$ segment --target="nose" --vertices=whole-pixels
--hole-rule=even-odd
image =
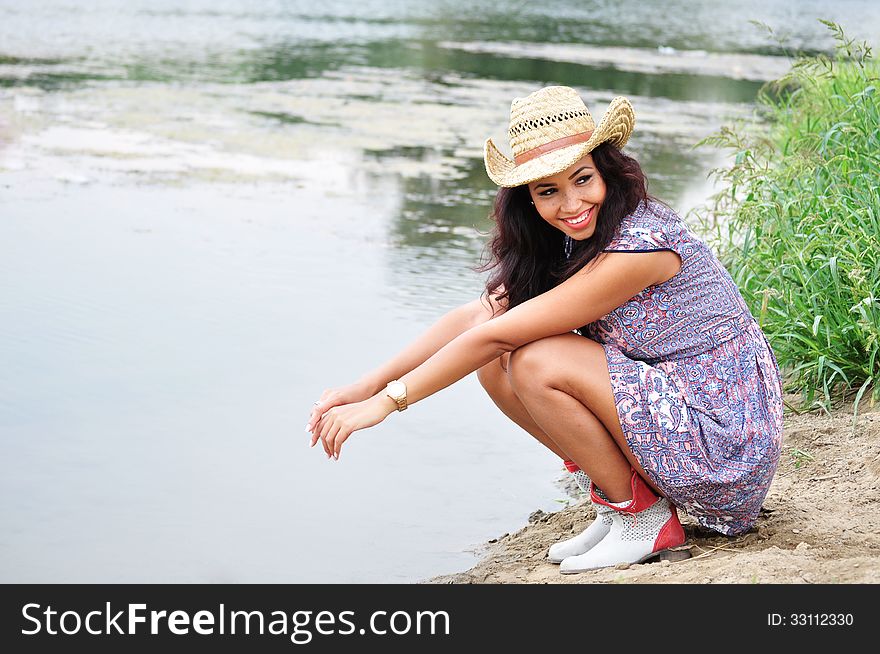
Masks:
[[[580,208],[582,203],[580,198],[577,193],[569,190],[563,193],[562,202],[560,206],[561,210],[568,216],[574,215]]]

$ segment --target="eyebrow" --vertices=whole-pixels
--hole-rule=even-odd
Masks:
[[[594,169],[590,166],[583,166],[574,172],[568,179],[571,180],[576,176],[583,171],[588,169],[590,170]],[[552,187],[556,185],[548,182],[543,184],[539,184],[534,187],[536,189],[547,186],[548,187]]]

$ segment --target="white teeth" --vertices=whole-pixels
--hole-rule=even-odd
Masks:
[[[586,220],[589,215],[589,209],[582,217],[576,220],[564,220],[567,224],[574,225],[578,224]]]

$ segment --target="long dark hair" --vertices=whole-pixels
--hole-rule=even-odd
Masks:
[[[492,271],[486,285],[486,294],[492,293],[503,285],[505,291],[495,297],[510,309],[554,287],[595,259],[610,242],[624,217],[635,211],[641,202],[648,202],[647,180],[638,162],[607,142],[596,147],[591,153],[596,169],[606,184],[606,195],[594,233],[590,238],[583,241],[573,241],[570,257],[566,258],[564,252],[564,234],[541,218],[532,204],[527,185],[499,189],[495,198],[492,217],[496,223],[488,245],[489,260],[475,270],[479,272]]]

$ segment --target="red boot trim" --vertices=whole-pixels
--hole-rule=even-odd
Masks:
[[[570,473],[575,473],[581,470],[577,464],[572,461],[567,460],[563,462],[565,466]]]
[[[617,511],[622,510],[619,508],[614,506],[610,503],[600,497],[596,491],[597,487],[591,480],[590,487],[590,496],[593,503],[610,507]]]
[[[685,543],[686,539],[682,526],[678,518],[677,512],[674,506],[671,506],[672,514],[670,518],[664,525],[659,532],[654,544],[653,551],[656,552],[673,547],[676,547]]]
[[[599,497],[595,490],[595,484],[591,483],[591,500],[595,503],[611,507],[616,511],[624,513],[633,514],[637,513],[654,505],[660,499],[638,474],[633,469],[631,481],[632,498],[626,506],[622,507],[618,507]]]
[[[633,501],[626,507],[625,511],[631,513],[637,513],[654,505],[660,499],[647,484],[637,472],[633,471],[632,476],[631,483],[633,495]]]

